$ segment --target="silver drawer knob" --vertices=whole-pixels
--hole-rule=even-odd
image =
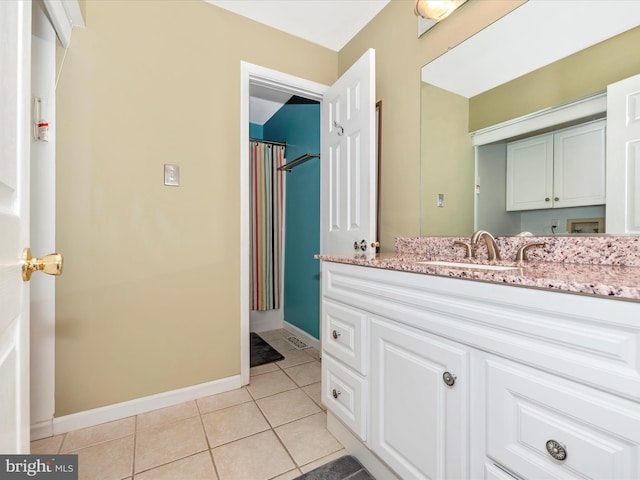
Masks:
[[[341,393],[342,392],[335,390],[337,389],[333,389],[332,391],[332,395],[334,399],[337,399],[338,397]]]
[[[455,383],[456,379],[455,375],[447,371],[448,372],[444,372],[442,377],[444,382],[447,386],[452,387]]]
[[[340,335],[340,333],[335,330],[332,331],[332,336],[334,340],[337,340]]]
[[[556,460],[560,461],[564,461],[567,456],[566,447],[562,444],[554,440],[548,440],[546,443],[546,449],[549,454]]]

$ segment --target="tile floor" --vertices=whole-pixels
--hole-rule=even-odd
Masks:
[[[70,453],[79,455],[79,478],[93,480],[105,479],[122,480],[196,479],[243,480],[292,479],[347,453],[342,446],[326,429],[326,412],[320,401],[320,364],[318,351],[314,349],[297,350],[283,339],[283,335],[290,335],[284,329],[259,334],[286,357],[282,361],[252,368],[250,384],[244,388],[153,411],[116,421],[32,442],[32,452],[45,454]]]

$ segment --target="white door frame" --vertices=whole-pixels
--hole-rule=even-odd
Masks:
[[[56,33],[47,17],[47,13],[42,4],[34,3],[32,9],[32,29],[31,94],[42,99],[41,118],[50,121],[49,142],[35,142],[31,137],[31,250],[36,255],[44,255],[55,251],[55,144],[56,138],[55,102],[56,50]],[[30,353],[31,369],[31,436],[32,440],[53,436],[53,421],[55,406],[55,278],[48,275],[35,275],[31,281],[31,344]]]
[[[286,92],[322,103],[323,95],[328,86],[253,64],[241,60],[241,79],[240,144],[240,356],[240,372],[242,385],[248,385],[250,376],[250,343],[249,339],[250,321],[250,223],[250,189],[249,158],[250,88],[251,84],[263,86]]]

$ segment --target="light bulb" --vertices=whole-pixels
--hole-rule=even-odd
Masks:
[[[425,18],[439,21],[447,17],[456,7],[456,2],[449,0],[418,0],[415,9],[417,14]]]

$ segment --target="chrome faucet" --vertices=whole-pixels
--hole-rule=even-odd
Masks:
[[[501,259],[495,239],[488,231],[482,230],[477,230],[471,237],[471,245],[475,247],[483,238],[487,247],[488,257],[489,260],[501,260]]]

